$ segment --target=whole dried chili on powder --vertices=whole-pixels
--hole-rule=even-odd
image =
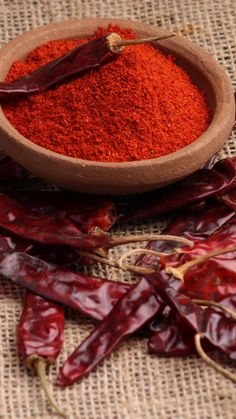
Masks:
[[[53,88],[30,96],[17,98],[4,104],[3,109],[8,119],[19,132],[35,143],[52,151],[72,157],[105,162],[117,162],[147,159],[162,156],[177,150],[193,142],[210,124],[210,116],[205,97],[182,68],[178,66],[172,56],[166,56],[151,45],[128,45],[114,60],[96,68]],[[110,32],[115,32],[125,39],[131,39],[137,37],[133,31],[110,25],[107,29],[98,29],[91,39],[70,39],[50,41],[31,52],[25,60],[13,63],[6,81],[12,81],[65,54],[82,43],[94,38],[98,38]]]

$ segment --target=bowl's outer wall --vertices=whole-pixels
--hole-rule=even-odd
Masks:
[[[81,192],[97,194],[121,194],[136,193],[156,189],[173,182],[195,171],[223,146],[231,131],[234,120],[235,108],[233,90],[227,75],[221,66],[205,51],[182,37],[177,36],[161,42],[157,45],[165,52],[173,54],[177,60],[206,94],[212,114],[212,121],[210,127],[193,143],[178,151],[157,159],[123,163],[108,163],[94,162],[70,158],[50,151],[36,145],[18,133],[5,117],[4,113],[0,109],[0,145],[7,154],[28,170],[42,178],[61,187]],[[166,34],[168,31],[138,22],[115,19],[84,19],[48,25],[25,33],[12,41],[0,50],[0,80],[4,80],[13,61],[24,58],[34,48],[52,39],[83,37],[90,35],[98,26],[105,26],[112,23],[131,28],[136,31],[139,37],[143,37]]]

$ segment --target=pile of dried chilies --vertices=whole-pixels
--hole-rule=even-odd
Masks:
[[[121,203],[110,198],[91,197],[73,193],[56,191],[24,192],[8,195],[0,193],[0,275],[25,287],[27,291],[24,307],[18,330],[18,349],[27,366],[33,368],[37,373],[51,404],[59,414],[64,415],[51,397],[45,377],[45,368],[57,359],[63,344],[64,306],[70,307],[98,321],[92,333],[78,346],[61,367],[57,381],[60,386],[70,385],[85,375],[115,349],[121,340],[133,333],[145,330],[149,352],[169,356],[185,356],[197,351],[206,362],[228,377],[235,381],[236,376],[219,365],[209,356],[209,351],[216,348],[232,360],[236,359],[236,214],[236,158],[228,158],[218,162],[210,169],[203,168],[183,180],[156,193],[133,197]],[[107,233],[116,222],[152,217],[167,213],[173,214],[173,219],[161,236],[113,236]],[[97,260],[125,270],[133,271],[141,276],[135,285],[111,281],[75,272],[72,267],[76,262],[89,263]],[[137,259],[135,266],[127,265],[123,259],[133,252],[127,252],[118,262],[108,259],[109,248],[123,243],[147,239],[151,242],[139,252],[146,252]],[[9,168],[7,164],[3,181]]]

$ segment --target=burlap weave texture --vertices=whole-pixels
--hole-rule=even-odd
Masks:
[[[209,368],[197,356],[184,359],[169,359],[147,355],[146,339],[133,337],[121,345],[119,349],[96,370],[78,384],[63,390],[54,388],[54,394],[61,406],[68,408],[72,418],[93,419],[148,419],[152,418],[165,419],[236,419],[235,403],[236,399],[235,386],[229,381]],[[224,66],[236,89],[236,0],[149,0],[61,0],[0,0],[0,41],[2,45],[22,32],[38,26],[67,19],[89,17],[117,17],[140,20],[158,26],[163,26],[175,32],[183,34],[209,51]],[[17,418],[21,419],[57,417],[48,408],[36,378],[26,370],[16,353],[16,328],[22,309],[23,290],[6,282],[0,282],[0,419]],[[93,323],[68,310],[65,335],[65,346],[58,363],[62,362],[72,350],[92,329]],[[153,222],[124,226],[116,232],[159,232],[164,225],[163,219]],[[107,276],[115,280],[130,280],[126,275],[109,268],[99,266],[92,272],[100,276]],[[236,154],[235,137],[232,133],[220,156],[231,156]],[[23,185],[24,189],[46,187],[44,183],[29,182]],[[57,366],[51,368],[49,376],[51,383],[55,381]],[[112,257],[116,258],[125,249],[113,250]]]

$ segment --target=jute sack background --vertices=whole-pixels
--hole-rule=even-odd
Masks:
[[[151,356],[147,354],[146,339],[132,337],[122,344],[114,354],[86,378],[72,387],[62,390],[54,386],[54,394],[61,406],[68,408],[72,418],[95,419],[147,419],[151,418],[166,419],[236,419],[236,394],[234,385],[207,366],[197,357],[178,359]],[[67,19],[89,17],[119,17],[140,20],[154,25],[163,26],[175,32],[183,34],[209,51],[224,66],[236,89],[236,25],[235,0],[159,0],[144,1],[140,0],[67,0],[63,1],[49,0],[0,0],[0,41],[2,45],[22,32],[38,26]],[[24,290],[1,280],[0,287],[0,418],[8,419],[13,418],[48,418],[55,417],[48,409],[37,379],[29,372],[18,358],[16,351],[16,329],[21,313]],[[74,313],[67,311],[67,316],[64,349],[56,366],[51,368],[49,379],[53,383],[55,379],[58,366],[93,327],[93,323]],[[123,226],[116,230],[117,233],[159,232],[164,226],[166,220],[162,218],[145,223]],[[99,266],[92,271],[96,275],[107,276],[115,280],[133,280],[126,275],[111,269]],[[236,155],[235,132],[220,153],[220,157]],[[20,185],[21,189],[47,189],[51,187],[40,181],[29,181]],[[113,250],[112,257],[116,258],[125,249]]]

